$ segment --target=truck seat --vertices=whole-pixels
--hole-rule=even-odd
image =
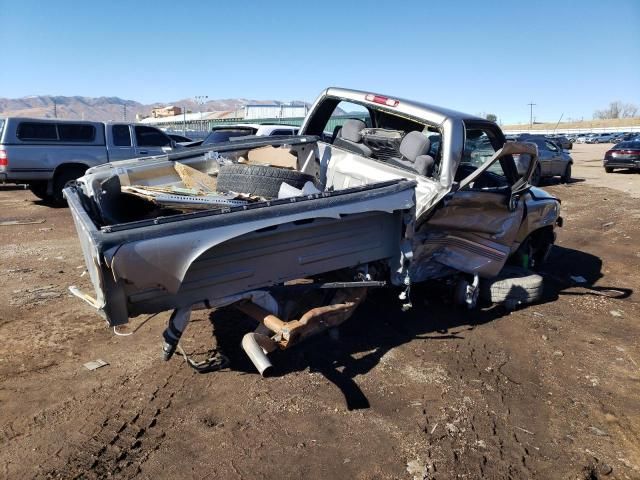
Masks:
[[[390,158],[387,162],[391,164],[412,170],[423,176],[430,176],[432,175],[435,162],[433,157],[427,154],[430,148],[431,143],[429,138],[422,133],[417,131],[413,131],[406,134],[402,140],[399,147],[401,158]]]
[[[365,122],[355,119],[350,119],[345,121],[334,142],[334,145],[366,157],[370,157],[372,154],[372,150],[362,143],[362,137],[361,132],[366,126]]]

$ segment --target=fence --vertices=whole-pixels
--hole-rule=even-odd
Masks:
[[[239,118],[207,120],[192,120],[185,122],[179,121],[157,125],[171,133],[183,134],[195,140],[204,138],[210,132],[213,127],[246,123],[259,124],[271,124],[301,126],[305,117],[293,117],[291,118],[270,118],[252,119],[248,121]],[[324,131],[332,133],[337,126],[342,126],[347,119],[359,119],[365,122],[368,118],[367,114],[356,113],[358,114],[338,115],[332,116],[327,123]]]

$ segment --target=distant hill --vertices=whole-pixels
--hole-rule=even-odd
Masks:
[[[133,100],[127,100],[116,97],[103,97],[59,96],[42,95],[38,96],[30,96],[16,99],[0,98],[0,117],[12,116],[54,118],[54,109],[58,118],[81,119],[101,121],[122,120],[126,108],[126,119],[134,122],[137,114],[149,116],[153,108],[169,105],[179,106],[188,111],[222,111],[239,109],[248,104],[281,104],[286,102],[274,100],[258,100],[239,98],[210,100],[202,105],[197,104],[193,99],[185,99],[164,103],[143,104]],[[305,102],[291,102],[302,106]]]

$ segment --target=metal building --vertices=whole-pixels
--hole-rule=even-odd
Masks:
[[[309,107],[305,104],[247,104],[244,108],[244,120],[249,121],[254,119],[275,118],[288,118],[305,117],[308,112]]]

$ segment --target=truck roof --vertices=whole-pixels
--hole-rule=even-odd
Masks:
[[[46,122],[69,123],[80,123],[93,124],[104,123],[106,122],[77,119],[46,118],[38,117],[25,117],[9,116],[4,118],[8,121],[11,120],[23,121],[36,122]]]

